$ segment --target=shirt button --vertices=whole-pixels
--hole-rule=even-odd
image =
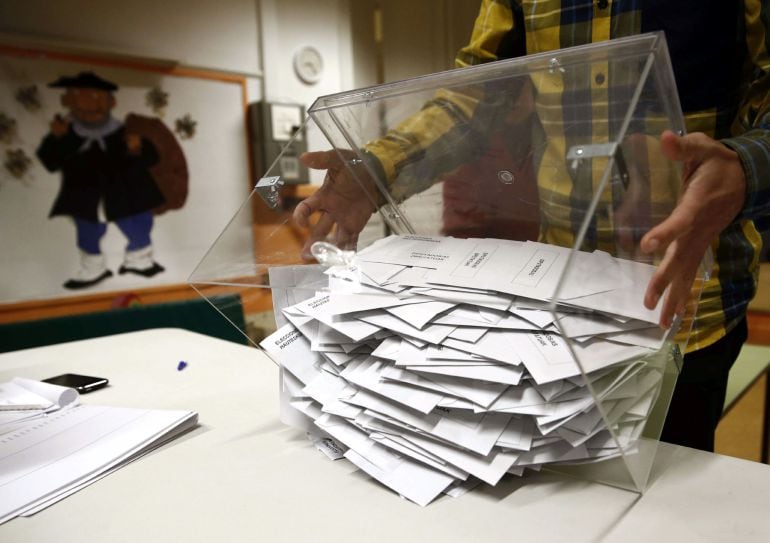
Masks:
[[[598,9],[604,10],[607,9],[608,5],[608,0],[598,0],[597,5]]]
[[[605,75],[602,73],[597,73],[595,77],[595,81],[597,85],[602,85],[605,81]]]

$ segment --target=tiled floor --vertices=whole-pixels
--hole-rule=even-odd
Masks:
[[[721,421],[716,434],[715,453],[756,461],[760,461],[762,429],[762,416],[764,405],[765,376],[758,380]]]
[[[765,376],[757,381],[721,422],[717,430],[715,451],[722,454],[756,461],[760,461],[761,445],[762,417],[764,406]],[[758,294],[750,304],[749,327],[750,342],[757,344],[770,344],[770,291],[770,263],[762,263],[760,269]],[[752,315],[755,321],[752,326]]]

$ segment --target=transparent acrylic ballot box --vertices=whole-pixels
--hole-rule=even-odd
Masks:
[[[681,189],[681,168],[661,155],[660,141],[663,131],[685,132],[665,40],[662,34],[646,35],[496,62],[318,98],[293,137],[302,139],[311,154],[298,158],[290,147],[262,176],[252,193],[191,276],[192,285],[216,306],[220,293],[238,292],[245,308],[274,309],[277,331],[263,341],[251,339],[282,367],[282,416],[319,437],[332,439],[350,461],[397,492],[423,505],[449,489],[479,481],[489,484],[536,469],[558,470],[640,492],[644,491],[708,266],[702,263],[685,310],[668,330],[659,326],[661,304],[652,310],[643,305],[645,290],[663,255],[642,253],[639,240],[672,211]],[[299,162],[311,168],[315,186],[302,195],[287,191],[281,173]],[[396,472],[407,468],[430,481],[417,497]],[[296,217],[312,210],[308,225]]]

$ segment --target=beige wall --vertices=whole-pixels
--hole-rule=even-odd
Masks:
[[[383,13],[384,48],[385,68],[385,81],[394,81],[410,77],[447,70],[453,67],[456,53],[469,39],[472,25],[479,8],[480,0],[424,0],[417,2],[406,0],[385,0],[381,2]]]
[[[423,0],[419,2],[412,2],[408,0],[384,0],[382,4],[383,14],[383,34],[385,57],[385,81],[396,81],[404,78],[447,70],[454,67],[454,59],[458,49],[467,43],[479,6],[479,0]]]
[[[353,0],[351,6],[353,58],[354,68],[353,78],[356,88],[383,82],[390,82],[453,68],[456,52],[469,41],[472,26],[479,9],[480,0]],[[382,41],[380,54],[374,42],[374,22],[373,13],[378,5],[381,12]],[[378,80],[377,63],[382,62],[382,78]]]

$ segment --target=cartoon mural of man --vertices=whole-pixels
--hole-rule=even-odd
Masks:
[[[92,286],[113,275],[101,251],[100,242],[107,229],[107,222],[114,222],[128,240],[123,263],[118,270],[120,274],[131,273],[151,278],[165,269],[153,260],[151,238],[153,223],[153,210],[166,202],[149,169],[159,161],[158,153],[151,141],[126,129],[125,125],[110,114],[116,103],[114,95],[117,85],[90,72],[82,72],[73,77],[61,77],[48,86],[65,89],[60,102],[70,111],[67,119],[57,115],[51,123],[50,129],[37,150],[37,156],[49,172],[61,171],[61,187],[49,216],[70,215],[75,222],[81,267],[63,286],[69,289],[78,289]]]

